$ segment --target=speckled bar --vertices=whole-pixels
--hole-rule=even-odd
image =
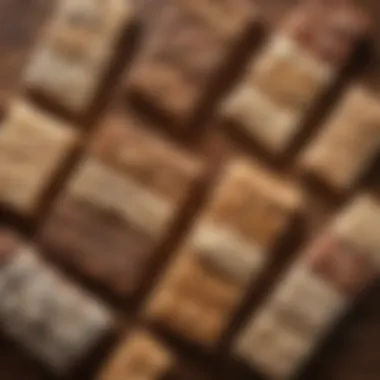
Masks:
[[[116,111],[107,116],[91,144],[89,151],[77,167],[67,185],[58,198],[39,236],[39,240],[49,254],[103,285],[120,296],[131,295],[140,284],[141,278],[157,247],[165,237],[173,221],[201,173],[201,166],[193,157],[182,153],[174,146],[153,135],[136,115],[128,111]]]
[[[67,280],[54,268],[40,259],[34,248],[20,244],[7,252],[7,260],[1,261],[0,270],[0,326],[4,334],[25,348],[34,357],[43,363],[55,373],[62,374],[71,370],[106,334],[110,332],[113,326],[113,319],[109,310],[99,303],[95,299],[74,286]]]
[[[186,241],[183,245],[156,287],[145,309],[145,315],[150,319],[163,325],[167,328],[188,339],[206,346],[214,345],[226,327],[247,289],[248,284],[259,277],[268,262],[270,249],[280,236],[287,229],[292,218],[300,206],[300,193],[295,186],[269,174],[263,168],[240,159],[236,159],[228,165],[209,202],[196,222]]]
[[[242,0],[229,0],[218,3],[208,0],[193,1],[189,0],[170,0],[163,3],[154,22],[147,30],[144,36],[143,45],[134,65],[126,80],[127,91],[137,94],[148,102],[163,111],[173,119],[180,124],[186,123],[190,116],[198,107],[205,92],[216,77],[231,52],[253,20],[253,6],[250,1]]]
[[[71,126],[50,115],[45,113],[34,106],[24,101],[19,100],[14,102],[7,117],[0,127],[0,202],[15,209],[21,214],[28,216],[34,216],[40,202],[44,196],[44,192],[52,180],[53,175],[58,171],[76,143],[77,135]]]
[[[264,374],[269,379],[290,379],[308,359],[317,346],[361,292],[372,283],[377,276],[380,265],[380,203],[371,196],[364,194],[359,196],[335,219],[327,230],[308,247],[300,259],[280,283],[270,298],[245,326],[237,339],[234,350],[236,355]]]
[[[380,96],[358,84],[351,87],[345,95],[339,105],[316,137],[306,149],[300,160],[300,164],[306,173],[310,173],[335,190],[340,192],[350,190],[356,183],[373,162],[380,151]]]
[[[36,49],[26,70],[25,77],[25,85],[32,90],[54,100],[57,103],[72,113],[81,114],[87,110],[96,95],[99,86],[114,56],[116,47],[127,25],[132,23],[134,16],[133,3],[129,0],[61,0],[58,5],[54,16],[44,36]],[[128,50],[128,45],[123,48]]]
[[[318,2],[306,2],[291,12],[266,44],[260,54],[249,66],[241,81],[219,108],[223,118],[230,121],[273,154],[282,154],[289,146],[302,126],[302,122],[310,109],[320,99],[322,95],[335,81],[338,73],[350,57],[357,42],[367,29],[367,23],[359,8],[350,0],[340,2],[322,4]]]

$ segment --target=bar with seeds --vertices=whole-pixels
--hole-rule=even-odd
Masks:
[[[199,177],[201,166],[195,159],[179,151],[176,147],[154,136],[146,127],[147,125],[132,112],[132,110],[111,112],[95,137],[88,153],[77,167],[58,199],[40,234],[39,240],[51,255],[95,281],[100,283],[119,296],[130,296],[139,286],[144,272],[149,265],[157,247],[165,237],[176,216]]]
[[[297,188],[281,179],[268,174],[260,167],[237,158],[228,165],[210,200],[181,248],[151,296],[145,309],[146,317],[162,325],[187,339],[208,347],[215,344],[223,332],[242,299],[250,282],[258,278],[268,262],[270,249],[289,226],[292,218],[300,207],[300,194]]]
[[[50,183],[52,177],[60,168],[76,142],[76,134],[70,126],[50,115],[44,113],[27,102],[19,100],[13,103],[8,116],[0,127],[0,202],[27,216],[33,216],[44,195],[44,190]]]
[[[190,116],[200,105],[203,96],[227,60],[229,55],[240,40],[252,21],[253,5],[245,0],[228,0],[216,3],[209,0],[194,1],[190,0],[177,1],[171,0],[161,6],[157,14],[157,19],[147,31],[141,51],[126,81],[127,91],[141,97],[150,104],[164,112],[176,122],[180,124],[186,123]]]
[[[376,158],[380,150],[380,96],[361,85],[356,84],[346,94],[338,107],[317,136],[306,149],[300,160],[300,164],[305,172],[311,174],[336,191],[345,191],[352,188]]]
[[[351,55],[358,39],[363,35],[366,28],[365,18],[352,0],[323,5],[317,2],[306,2],[294,10],[283,22],[247,70],[241,81],[222,104],[220,111],[223,118],[238,127],[247,135],[274,154],[281,154],[288,148],[301,128],[302,122],[313,105],[320,100],[322,95],[335,81],[338,73]]]
[[[39,93],[52,100],[72,113],[81,114],[87,110],[96,95],[99,86],[115,54],[116,47],[128,23],[132,23],[133,15],[132,2],[128,0],[63,0],[59,4],[51,23],[41,43],[37,48],[25,73],[25,85],[33,91]],[[123,48],[128,50],[128,45]]]
[[[34,357],[43,363],[58,375],[69,371],[100,342],[113,328],[113,318],[108,309],[87,294],[76,288],[48,264],[43,262],[33,248],[20,243],[18,247],[8,254],[7,261],[1,262],[0,271],[0,326],[4,334],[10,339],[22,346]]]
[[[131,335],[126,337],[110,358],[97,377],[97,380],[161,380],[170,372],[175,363],[175,358],[166,347],[147,332],[136,330]]]
[[[371,196],[366,194],[357,197],[310,246],[288,274],[283,279],[268,301],[246,325],[238,336],[234,350],[236,355],[257,369],[269,379],[291,379],[297,371],[307,361],[314,350],[357,297],[377,276],[380,265],[380,203]]]

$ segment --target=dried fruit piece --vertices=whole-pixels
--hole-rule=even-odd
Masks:
[[[76,134],[70,126],[50,115],[44,113],[28,103],[22,101],[18,101],[12,105],[9,114],[0,129],[0,202],[7,205],[28,216],[32,216],[36,210],[52,177],[60,168],[76,142]]]
[[[297,189],[287,183],[266,173],[260,168],[238,159],[229,165],[209,202],[186,241],[155,290],[146,308],[146,315],[187,338],[205,345],[214,345],[238,306],[250,282],[259,276],[268,260],[268,251],[288,226],[290,221],[299,207],[300,195]]]
[[[272,296],[255,316],[249,320],[236,341],[235,353],[271,379],[289,379],[303,365],[317,345],[326,335],[335,323],[350,306],[363,289],[371,284],[377,276],[380,263],[380,241],[379,237],[380,219],[380,204],[373,198],[366,194],[358,197],[334,220],[332,224],[306,251],[289,274],[285,276]]]
[[[90,151],[76,169],[73,176],[57,201],[40,234],[40,241],[50,254],[104,285],[121,296],[131,295],[140,284],[141,278],[158,245],[166,235],[171,224],[190,192],[193,183],[200,173],[200,166],[197,161],[181,152],[171,145],[152,135],[150,131],[144,129],[144,123],[131,112],[124,114],[113,114],[107,118],[94,139]]]

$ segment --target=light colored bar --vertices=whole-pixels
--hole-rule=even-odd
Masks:
[[[68,371],[84,356],[85,356],[112,327],[112,317],[109,311],[101,304],[91,297],[77,289],[65,279],[54,269],[39,259],[34,250],[28,247],[22,247],[7,264],[0,268],[0,323],[5,334],[19,343],[55,372],[60,373]]]
[[[300,164],[306,172],[311,173],[333,188],[339,191],[349,190],[370,166],[380,151],[380,97],[359,85],[354,85],[346,94],[340,104],[316,137],[306,149],[300,160]]]
[[[175,359],[167,348],[147,332],[141,330],[137,330],[123,340],[120,345],[112,355],[109,360],[101,371],[99,376],[97,376],[97,380],[161,380],[174,365]]]
[[[132,22],[134,14],[131,0],[61,0],[51,23],[45,35],[33,55],[25,74],[25,82],[26,86],[52,99],[72,112],[81,113],[87,110],[95,96],[106,71],[109,67],[114,56],[116,47],[126,26]],[[123,49],[129,49],[126,45]]]
[[[44,113],[28,103],[21,101],[16,101],[11,107],[8,117],[4,121],[0,131],[0,201],[10,206],[23,214],[30,216],[35,212],[38,204],[43,196],[43,192],[50,183],[54,174],[61,166],[76,142],[77,134],[70,126],[49,115]]]

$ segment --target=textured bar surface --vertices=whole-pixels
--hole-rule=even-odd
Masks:
[[[8,116],[0,127],[0,202],[14,208],[21,213],[30,216],[34,213],[56,171],[60,168],[73,147],[76,140],[76,134],[71,127],[53,116],[47,114],[28,103],[21,101],[17,101],[13,105]]]
[[[106,1],[90,0],[62,0],[57,7],[57,10],[45,35],[40,44],[36,49],[26,70],[25,77],[26,86],[52,99],[70,111],[76,113],[81,113],[87,110],[97,91],[99,85],[114,56],[116,46],[126,26],[133,18],[132,2],[128,0],[110,0]]]
[[[354,4],[324,5],[315,2],[305,2],[284,19],[284,24],[273,34],[261,53],[249,67],[241,82],[221,106],[221,113],[226,119],[238,124],[248,135],[274,153],[281,153],[288,147],[302,126],[302,122],[309,110],[333,82],[338,72],[349,57],[365,26],[362,16]]]
[[[180,123],[186,122],[191,115],[195,111],[210,83],[216,79],[216,75],[231,51],[253,19],[252,11],[254,5],[244,0],[226,0],[221,5],[209,0],[202,0],[195,2],[191,0],[171,1],[164,2],[153,25],[151,25],[144,37],[143,45],[132,70],[127,79],[127,90],[136,93],[155,105]]]
[[[297,189],[266,173],[262,168],[238,160],[229,165],[216,188],[209,202],[183,246],[156,288],[146,308],[147,316],[191,340],[207,345],[215,344],[239,305],[249,283],[259,276],[267,261],[270,248],[287,227],[291,218],[298,209],[300,201]]]
[[[98,380],[162,380],[171,369],[174,364],[175,359],[168,349],[148,333],[144,331],[137,330],[132,334],[124,339],[115,352],[112,353],[109,361],[101,371],[97,379]]]
[[[37,358],[54,371],[60,373],[70,370],[110,329],[112,325],[112,317],[108,310],[95,300],[75,287],[62,277],[60,273],[47,264],[40,260],[32,248],[24,246],[20,246],[17,251],[13,252],[13,257],[4,265],[0,269],[0,324],[5,334],[16,341],[27,349]]]
[[[339,191],[349,190],[369,167],[380,151],[380,96],[367,90],[360,85],[356,85],[347,92],[340,104],[319,134],[306,150],[301,159],[301,164],[307,172],[311,173],[333,188]]]
[[[236,342],[235,353],[271,379],[290,379],[305,362],[319,343],[365,287],[372,283],[377,276],[380,265],[380,241],[379,237],[380,227],[380,204],[368,195],[360,195],[340,214],[324,234],[311,245],[297,263],[283,279],[274,293],[253,318],[247,323]]]
[[[41,235],[40,240],[50,254],[105,285],[113,291],[122,296],[133,293],[140,284],[141,277],[157,246],[165,236],[181,205],[185,201],[193,182],[197,178],[200,166],[192,158],[181,153],[173,146],[147,132],[139,119],[135,119],[132,114],[111,114],[104,122],[94,139],[88,154],[78,166],[73,176],[57,201]]]

